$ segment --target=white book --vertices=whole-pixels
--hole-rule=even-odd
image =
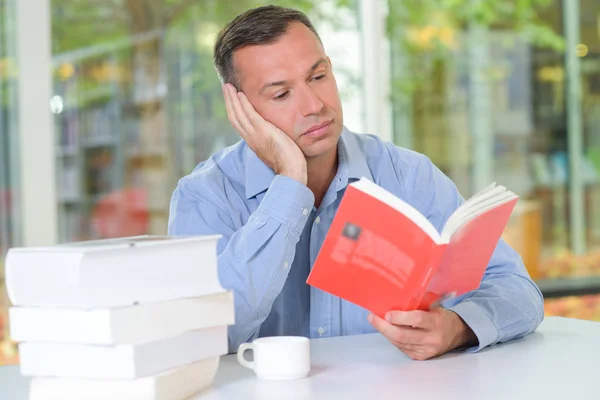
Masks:
[[[77,344],[95,344],[104,345],[133,344],[153,341],[186,332],[216,326],[235,324],[233,292],[229,291],[210,295],[192,298],[173,300],[167,302],[143,304],[121,308],[84,310],[72,309],[55,309],[35,307],[12,307],[9,311],[9,323],[11,339],[17,342],[57,342]]]
[[[55,343],[23,342],[19,344],[20,370],[22,375],[37,377],[77,378],[90,379],[132,379],[156,374],[203,359],[227,354],[228,348],[227,326],[222,326],[183,333],[177,336],[141,344],[108,346]]]
[[[216,246],[220,235],[190,237],[145,236],[71,243],[49,247],[11,248],[6,256],[6,286],[11,303],[16,306],[30,306],[84,309],[121,307],[142,303],[151,303],[189,297],[195,297],[224,291],[218,279]]]
[[[30,385],[29,400],[144,400],[178,400],[186,398],[195,394],[210,386],[213,382],[219,365],[220,357],[212,357],[194,363],[170,370],[161,374],[130,380],[97,380],[46,378],[32,378]]]

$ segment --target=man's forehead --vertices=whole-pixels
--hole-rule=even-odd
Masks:
[[[240,49],[238,53],[234,56],[234,61],[237,71],[241,78],[248,78],[261,82],[255,82],[259,87],[269,82],[290,79],[310,73],[312,69],[327,59],[323,51],[318,49],[304,51],[300,49],[294,53],[286,50],[281,51],[277,48],[268,49],[264,47],[254,46],[254,49],[250,48]]]

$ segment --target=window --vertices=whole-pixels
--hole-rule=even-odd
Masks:
[[[17,67],[14,44],[15,44],[14,5],[13,1],[0,1],[0,365],[16,362],[16,347],[8,341],[7,308],[9,304],[4,285],[4,259],[7,249],[19,242],[19,230],[18,165],[17,98]]]
[[[195,166],[216,151],[240,139],[228,122],[222,96],[221,85],[212,65],[212,52],[216,34],[226,22],[248,7],[270,3],[266,1],[225,2],[213,1],[182,1],[165,3],[156,1],[108,2],[91,7],[87,1],[52,0],[54,105],[55,119],[59,238],[61,242],[143,234],[164,234],[167,230],[169,200],[178,179],[191,172]],[[280,1],[274,3],[299,7],[310,15],[316,15],[315,22],[322,27],[324,41],[329,47],[347,106],[357,108],[357,74],[347,60],[360,59],[357,46],[351,51],[335,39],[342,34],[345,41],[358,41],[352,8],[338,9],[333,2]],[[360,113],[347,110],[350,124],[360,124]]]
[[[57,221],[57,237],[59,242],[64,242],[145,234],[166,234],[170,197],[179,179],[214,152],[241,139],[227,121],[220,83],[212,64],[212,53],[216,32],[228,21],[247,8],[271,3],[298,8],[308,14],[316,25],[333,63],[347,117],[347,127],[358,131],[362,129],[360,64],[360,35],[353,1],[246,0],[237,2],[210,0],[177,0],[165,2],[151,0],[98,2],[83,0],[46,0],[50,10],[52,41],[52,93],[47,100],[53,117],[55,142],[28,154],[34,168],[48,168],[47,160],[37,160],[38,155],[52,155],[49,159],[56,174],[56,209],[50,207],[41,214],[50,225]],[[22,240],[20,231],[19,166],[22,157],[17,150],[18,139],[24,137],[18,130],[17,66],[15,46],[26,36],[44,33],[24,29],[17,32],[15,25],[18,3],[14,0],[0,0],[0,151],[0,253],[3,259],[8,247],[45,239]],[[0,364],[16,362],[16,347],[8,338],[6,315],[8,305],[4,282],[0,279]],[[36,76],[43,76],[47,68],[36,71]],[[19,14],[31,23],[31,15]],[[40,54],[36,49],[28,48],[31,54]],[[29,36],[27,43],[36,42]]]
[[[397,143],[424,153],[456,183],[463,196],[468,197],[494,180],[518,193],[521,199],[503,236],[520,253],[532,277],[538,281],[547,298],[570,292],[600,293],[600,121],[600,49],[599,26],[600,5],[594,0],[538,2],[534,1],[527,12],[512,14],[502,7],[503,1],[484,2],[490,7],[482,13],[470,6],[441,5],[434,10],[425,2],[408,0],[401,2],[389,0],[392,57],[394,136]],[[581,84],[581,98],[568,89]],[[568,55],[572,55],[573,67],[566,65]],[[581,316],[599,315],[585,311],[583,306]],[[578,37],[571,38],[567,33],[570,28]]]

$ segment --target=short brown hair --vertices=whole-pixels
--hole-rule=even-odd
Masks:
[[[298,10],[276,6],[269,5],[251,9],[239,15],[227,24],[217,37],[214,52],[214,64],[222,83],[231,83],[240,91],[240,85],[233,60],[234,51],[247,46],[273,43],[283,36],[292,22],[300,22],[310,29],[320,42],[321,39],[307,16]]]

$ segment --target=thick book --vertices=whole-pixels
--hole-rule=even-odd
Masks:
[[[141,344],[111,346],[58,343],[24,342],[19,344],[20,369],[21,375],[35,377],[79,378],[86,379],[133,379],[156,374],[181,366],[208,358],[224,355],[228,353],[228,340],[227,325],[188,332],[176,336]]]
[[[145,236],[77,242],[45,247],[10,248],[6,258],[6,286],[10,301],[15,306],[82,309],[121,307],[145,303],[152,303],[188,297],[195,297],[224,291],[219,282],[217,271],[217,243],[219,235],[189,237]]]
[[[450,296],[463,294],[478,288],[488,264],[508,221],[514,207],[519,197],[501,185],[492,184],[459,206],[446,222],[441,232],[423,215],[415,208],[378,185],[364,178],[349,185],[346,191],[309,276],[307,280],[308,284],[360,306],[382,317],[390,310],[427,310],[437,305]]]
[[[203,360],[170,370],[163,373],[131,380],[96,380],[49,378],[32,378],[30,385],[29,400],[163,400],[179,400],[188,398],[211,386],[217,371],[220,357],[212,357]]]
[[[198,297],[173,300],[159,303],[151,303],[119,308],[109,308],[88,310],[32,307],[11,307],[9,311],[9,323],[11,339],[16,342],[49,342],[81,344],[96,344],[105,345],[132,344],[148,342],[190,331],[217,326],[235,324],[233,291],[220,293]]]

